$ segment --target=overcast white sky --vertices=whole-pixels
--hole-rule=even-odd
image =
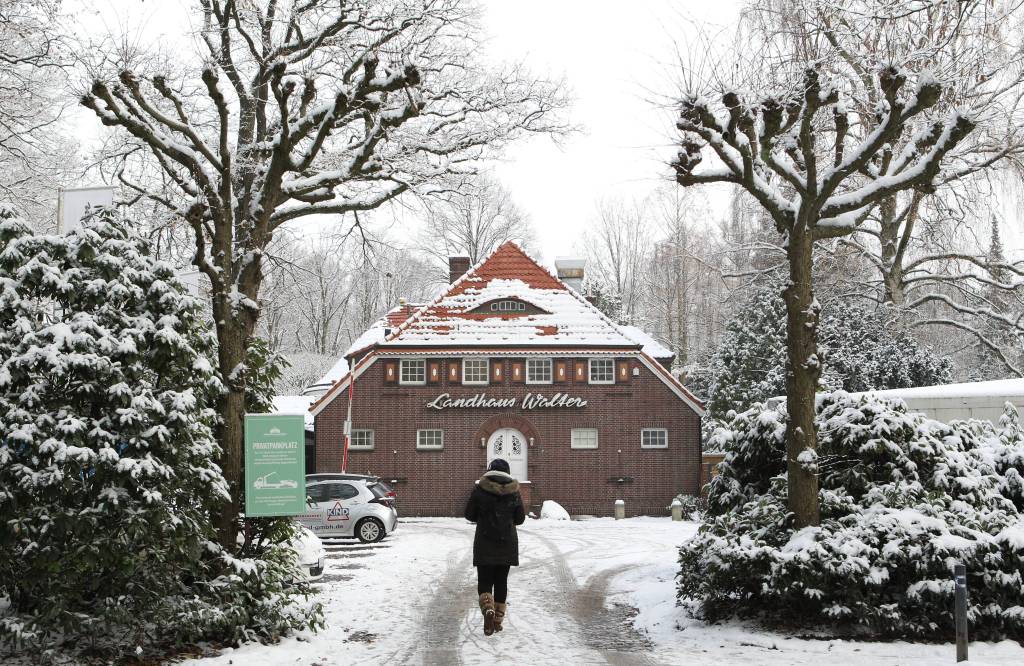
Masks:
[[[647,0],[640,2],[521,0],[514,2],[486,1],[486,27],[491,36],[490,51],[495,58],[524,61],[537,73],[565,77],[575,97],[571,118],[583,131],[558,147],[548,140],[535,138],[510,150],[496,171],[522,207],[529,212],[538,231],[542,254],[548,259],[573,252],[600,198],[641,197],[668,179],[667,163],[675,153],[672,143],[673,111],[658,107],[659,97],[672,95],[669,81],[677,47],[685,50],[692,22],[707,24],[710,30],[735,22],[739,4],[736,0],[700,1]]]
[[[725,26],[735,20],[737,0],[719,0],[713,3],[693,0],[647,0],[631,3],[596,0],[483,0],[484,26],[489,37],[488,52],[495,60],[523,61],[537,74],[566,79],[575,99],[570,118],[582,131],[557,145],[545,138],[534,138],[513,147],[495,168],[500,179],[510,189],[517,203],[530,215],[538,231],[540,253],[549,261],[556,255],[572,253],[595,206],[602,197],[643,196],[668,177],[667,162],[674,153],[671,143],[672,112],[656,108],[655,97],[672,92],[666,86],[677,43],[685,49],[687,20]],[[96,15],[79,15],[87,32],[127,33],[129,40],[178,42],[190,29],[191,0],[164,0],[144,3],[137,0],[79,0],[84,6],[94,8]],[[83,116],[83,134],[89,134],[96,120]]]
[[[512,147],[495,170],[516,201],[530,216],[538,232],[540,254],[547,260],[577,251],[585,228],[601,198],[642,197],[669,179],[668,162],[674,154],[673,111],[657,106],[674,92],[670,83],[678,51],[702,47],[692,44],[695,30],[731,33],[737,18],[740,0],[645,0],[631,3],[603,0],[481,0],[489,56],[498,61],[524,61],[536,74],[565,79],[575,99],[569,118],[582,130],[557,146],[547,138],[535,137]],[[176,43],[187,47],[195,20],[196,0],[70,0],[93,11],[80,13],[83,34],[126,34],[128,41]],[[1021,247],[1018,223],[1003,229],[1009,247]],[[97,131],[95,118],[80,115],[83,139]],[[724,209],[721,193],[711,196],[712,204]],[[712,212],[711,225],[721,213]]]

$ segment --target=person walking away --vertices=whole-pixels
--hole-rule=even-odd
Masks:
[[[502,623],[507,610],[508,578],[510,567],[518,565],[518,539],[516,527],[525,521],[525,511],[519,491],[519,482],[510,475],[510,467],[507,461],[497,458],[492,460],[487,470],[474,487],[466,507],[465,518],[476,525],[473,548],[473,565],[477,568],[479,603],[484,620],[484,633],[489,636],[502,630]]]

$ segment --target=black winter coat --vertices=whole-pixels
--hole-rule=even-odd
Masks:
[[[516,526],[525,522],[525,511],[519,491],[519,484],[515,479],[499,472],[487,472],[479,481],[472,493],[466,507],[465,516],[467,520],[476,523],[473,552],[473,566],[518,566],[518,540]]]

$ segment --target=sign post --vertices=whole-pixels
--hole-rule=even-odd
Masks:
[[[955,564],[954,569],[955,597],[955,622],[957,662],[964,662],[968,660],[968,633],[967,610],[967,590],[966,567],[962,564]]]
[[[245,512],[248,517],[286,516],[303,514],[306,508],[305,469],[305,424],[303,415],[263,414],[246,414],[245,419],[245,475],[246,493]]]

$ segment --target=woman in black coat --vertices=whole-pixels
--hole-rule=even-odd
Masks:
[[[509,474],[510,468],[508,462],[497,457],[490,464],[486,473],[480,478],[471,495],[465,511],[466,520],[476,523],[473,551],[473,564],[477,568],[479,602],[484,618],[484,634],[489,635],[502,630],[502,622],[507,609],[507,579],[511,566],[518,566],[518,540],[516,526],[525,522],[525,511],[519,491],[519,483]]]

